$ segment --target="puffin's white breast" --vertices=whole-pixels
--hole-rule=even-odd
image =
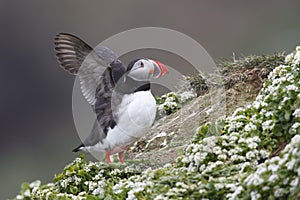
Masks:
[[[140,91],[132,94],[125,95],[123,98],[121,103],[118,107],[116,115],[117,115],[117,125],[112,129],[108,129],[107,137],[103,140],[103,144],[98,143],[95,147],[98,151],[110,150],[112,154],[122,151],[127,147],[145,135],[152,125],[155,119],[156,111],[156,102],[153,96],[150,91]]]

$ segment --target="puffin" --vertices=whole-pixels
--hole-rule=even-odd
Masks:
[[[70,73],[79,77],[81,91],[83,96],[90,105],[95,113],[96,119],[89,134],[86,138],[73,152],[83,151],[88,152],[92,151],[96,152],[105,153],[106,162],[111,163],[110,155],[117,154],[120,162],[124,164],[124,152],[136,141],[147,134],[154,122],[156,114],[156,102],[154,97],[151,92],[151,85],[150,81],[161,77],[168,73],[167,66],[158,61],[147,58],[138,58],[133,60],[126,66],[110,48],[98,44],[94,49],[78,37],[68,33],[60,33],[55,36],[54,42],[57,60],[62,68]]]

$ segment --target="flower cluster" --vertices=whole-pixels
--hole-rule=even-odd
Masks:
[[[300,194],[300,155],[300,135],[296,135],[286,147],[279,156],[274,157],[261,164],[257,166],[256,170],[252,173],[248,174],[244,178],[236,191],[229,196],[233,199],[239,198],[258,199],[266,199],[264,198],[274,199],[279,198],[286,199],[289,197],[295,197]]]
[[[77,158],[70,164],[66,166],[62,173],[55,176],[54,182],[46,185],[41,185],[39,180],[30,184],[25,182],[22,187],[21,194],[16,197],[16,199],[57,199],[59,196],[59,199],[88,199],[92,196],[98,197],[95,199],[102,199],[108,196],[112,193],[112,189],[115,184],[121,180],[140,173],[132,166],[119,166],[119,168],[116,168],[112,165],[108,165],[104,163],[100,162],[86,162],[82,156]]]
[[[178,94],[174,92],[170,92],[161,96],[162,97],[155,97],[156,99],[157,104],[158,116],[169,115],[175,112],[181,108],[182,104],[183,104],[196,97],[196,94],[191,90],[185,90],[187,91],[183,91],[179,94]]]
[[[181,92],[179,95],[180,99],[180,103],[183,104],[187,102],[196,97],[196,93],[192,90],[188,90]]]
[[[156,97],[157,106],[158,114],[159,116],[168,115],[169,115],[175,112],[181,108],[181,104],[180,104],[178,95],[174,92],[172,92],[165,94],[160,97]]]

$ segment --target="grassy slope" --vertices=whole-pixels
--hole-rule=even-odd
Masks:
[[[179,111],[156,122],[149,135],[137,143],[131,150],[129,157],[134,160],[126,165],[109,165],[99,162],[86,162],[83,158],[78,158],[68,166],[55,178],[54,183],[42,185],[38,182],[23,185],[21,193],[16,198],[35,199],[43,198],[56,199],[163,199],[199,199],[203,198],[216,199],[237,199],[284,198],[294,199],[299,197],[299,181],[300,165],[299,158],[300,140],[298,136],[300,124],[299,82],[300,76],[299,68],[300,48],[287,57],[287,65],[275,69],[263,86],[263,81],[273,68],[283,63],[284,55],[262,56],[258,57],[252,56],[230,63],[224,63],[220,68],[225,78],[226,101],[220,103],[226,103],[226,112],[229,117],[209,124],[204,124],[218,117],[220,107],[210,105],[211,96],[220,95],[219,90],[224,91],[216,84],[208,84],[204,87],[202,82],[193,85],[201,89],[202,95],[187,104]],[[205,94],[205,88],[213,89],[216,94]],[[192,81],[196,82],[200,78],[195,77]],[[261,94],[255,99],[262,86]],[[247,104],[245,108],[237,108]]]

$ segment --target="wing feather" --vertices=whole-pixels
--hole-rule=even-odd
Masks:
[[[55,38],[55,45],[56,55],[61,66],[64,69],[70,73],[79,76],[81,89],[83,95],[87,101],[90,105],[94,106],[96,102],[96,91],[98,87],[109,87],[104,91],[107,93],[112,93],[113,87],[115,83],[114,77],[118,77],[122,76],[125,72],[125,68],[122,62],[118,60],[117,55],[113,51],[108,48],[104,46],[99,45],[94,49],[87,44],[79,38],[73,35],[65,33],[59,33]],[[112,70],[106,70],[112,67],[110,64],[115,62],[121,62],[120,69],[116,70],[119,74],[114,76]]]

